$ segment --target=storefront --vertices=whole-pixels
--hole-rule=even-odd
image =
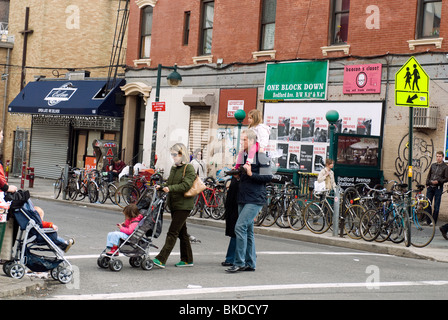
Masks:
[[[67,164],[76,167],[84,167],[86,158],[94,156],[94,150],[91,144],[95,139],[116,141],[119,145],[121,138],[121,133],[124,103],[120,87],[125,84],[125,80],[118,80],[112,89],[105,91],[107,83],[105,80],[66,80],[49,80],[30,82],[8,107],[8,111],[14,113],[24,113],[32,115],[32,121],[29,166],[34,167],[36,177],[55,178],[59,176],[60,170],[57,166]]]

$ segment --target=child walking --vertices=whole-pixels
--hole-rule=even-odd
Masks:
[[[109,255],[114,255],[118,248],[119,243],[120,239],[127,239],[133,232],[137,226],[139,222],[143,219],[143,215],[140,214],[138,207],[134,204],[130,204],[124,208],[123,213],[125,217],[125,222],[116,225],[120,228],[119,231],[109,232],[107,237],[106,254]]]
[[[262,123],[262,114],[258,109],[254,109],[248,112],[248,121],[249,125],[248,128],[254,131],[257,137],[256,143],[252,146],[248,152],[248,156],[246,162],[248,164],[253,164],[255,154],[259,151],[264,152],[269,142],[270,128],[266,125]],[[235,168],[236,170],[242,165],[244,165],[243,161],[244,155],[242,150],[238,155],[237,162]]]

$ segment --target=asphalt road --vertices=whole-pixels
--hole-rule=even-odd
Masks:
[[[367,300],[376,299],[447,299],[448,277],[445,263],[397,257],[292,240],[256,235],[258,264],[256,272],[243,272],[229,275],[220,264],[224,259],[229,238],[224,235],[224,230],[220,228],[189,224],[189,232],[202,242],[192,244],[195,266],[191,268],[177,268],[173,265],[179,261],[178,244],[167,262],[167,268],[163,270],[156,267],[148,271],[132,268],[125,257],[121,256],[124,266],[120,273],[97,267],[97,259],[105,245],[107,233],[116,229],[115,225],[123,220],[122,214],[115,211],[100,210],[88,207],[42,200],[33,200],[35,204],[45,209],[45,220],[54,222],[59,228],[59,235],[65,238],[75,237],[76,243],[66,256],[75,268],[74,282],[67,285],[52,281],[47,290],[13,299],[96,300],[115,299],[180,300],[185,301],[211,299],[238,301],[256,300],[260,301],[310,299],[363,299]],[[162,236],[153,242],[161,248],[170,220],[165,218]],[[224,313],[223,306],[218,312],[216,308],[214,312]],[[157,250],[153,249],[151,256],[155,256]]]

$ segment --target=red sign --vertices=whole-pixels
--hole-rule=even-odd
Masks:
[[[344,70],[343,93],[346,94],[366,94],[381,93],[381,84],[382,64],[366,64],[364,65],[349,65],[345,66]]]
[[[152,110],[153,112],[166,111],[166,109],[165,102],[152,102]]]

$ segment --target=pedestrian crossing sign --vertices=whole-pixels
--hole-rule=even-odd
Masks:
[[[429,77],[415,58],[411,57],[400,69],[395,75],[395,105],[398,106],[421,107],[429,107]]]

